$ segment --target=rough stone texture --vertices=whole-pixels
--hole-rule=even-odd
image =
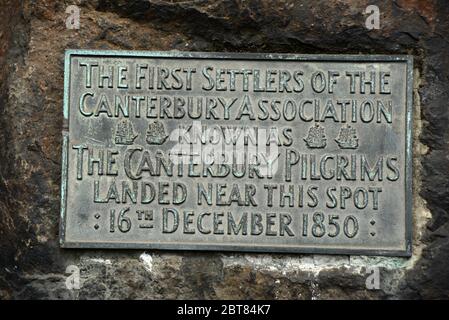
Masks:
[[[449,118],[449,21],[449,6],[445,0],[350,1],[346,0],[287,1],[225,0],[168,1],[156,0],[108,0],[80,1],[30,0],[16,1],[0,0],[0,179],[0,299],[59,299],[66,298],[89,299],[145,298],[238,299],[348,299],[449,298]],[[58,243],[63,81],[63,53],[68,48],[258,52],[411,54],[415,56],[415,100],[414,253],[411,259],[375,257],[343,256],[141,251],[61,250]],[[366,30],[364,12],[368,4],[377,4],[381,11],[381,30]],[[81,10],[81,29],[69,30],[65,28],[66,6],[77,4]],[[66,266],[74,264],[81,269],[81,290],[66,290]],[[381,290],[367,290],[365,284],[367,267],[380,267]]]

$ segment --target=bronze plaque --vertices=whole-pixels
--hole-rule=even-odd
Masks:
[[[344,55],[246,54],[69,50],[65,58],[65,82],[62,183],[61,192],[61,246],[65,248],[139,248],[160,249],[398,255],[411,255],[412,160],[411,155],[412,103],[412,58],[408,56]]]

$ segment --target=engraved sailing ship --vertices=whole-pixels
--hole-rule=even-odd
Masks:
[[[341,127],[338,137],[335,140],[338,144],[341,149],[356,149],[358,146],[358,140],[356,129],[351,127],[352,126],[348,125],[345,127]]]
[[[327,142],[326,136],[324,130],[323,126],[322,128],[317,122],[317,124],[309,129],[307,137],[304,140],[309,148],[324,148],[326,145],[326,140]]]
[[[129,120],[126,119],[121,121],[117,124],[115,136],[115,142],[116,144],[125,145],[132,145],[135,139],[135,138],[139,135],[134,133],[133,125],[132,124]]]
[[[159,145],[163,144],[168,137],[168,136],[165,131],[164,125],[160,122],[159,121],[155,121],[155,122],[149,124],[148,129],[146,133],[146,140],[148,144],[152,144]]]

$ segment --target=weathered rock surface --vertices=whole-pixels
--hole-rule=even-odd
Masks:
[[[125,298],[248,299],[449,298],[449,56],[449,6],[445,0],[382,1],[346,0],[289,1],[255,0],[182,1],[144,0],[13,1],[1,0],[0,5],[0,202],[0,299],[53,298],[103,299]],[[415,132],[414,253],[411,259],[374,257],[342,256],[141,251],[61,250],[58,243],[63,83],[63,55],[66,48],[260,52],[412,54],[415,58]],[[381,10],[381,29],[366,30],[364,10],[370,4],[376,4]],[[81,290],[67,290],[65,268],[70,265],[79,266],[81,274]],[[66,6],[76,4],[81,10],[81,25],[79,30],[66,29]],[[365,284],[367,267],[380,267],[380,290],[368,290]]]

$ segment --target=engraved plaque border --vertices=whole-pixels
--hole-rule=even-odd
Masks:
[[[60,205],[60,228],[59,232],[60,244],[61,248],[109,249],[143,249],[225,251],[254,252],[332,254],[403,256],[408,257],[412,255],[412,209],[413,193],[412,182],[413,178],[412,157],[413,150],[412,143],[413,120],[412,116],[413,108],[413,55],[363,55],[299,54],[259,53],[238,53],[159,51],[126,51],[70,49],[65,51],[64,68],[63,128],[62,137],[62,160]],[[91,242],[71,242],[65,240],[67,189],[68,177],[69,115],[70,61],[73,56],[132,57],[179,59],[239,60],[286,61],[335,62],[395,62],[406,63],[406,113],[405,162],[405,233],[404,237],[405,247],[401,250],[361,249],[341,248],[294,247],[286,245],[264,245],[244,246],[232,244],[211,244],[181,243],[177,242],[160,244],[156,243],[141,243],[131,242],[127,243]]]

